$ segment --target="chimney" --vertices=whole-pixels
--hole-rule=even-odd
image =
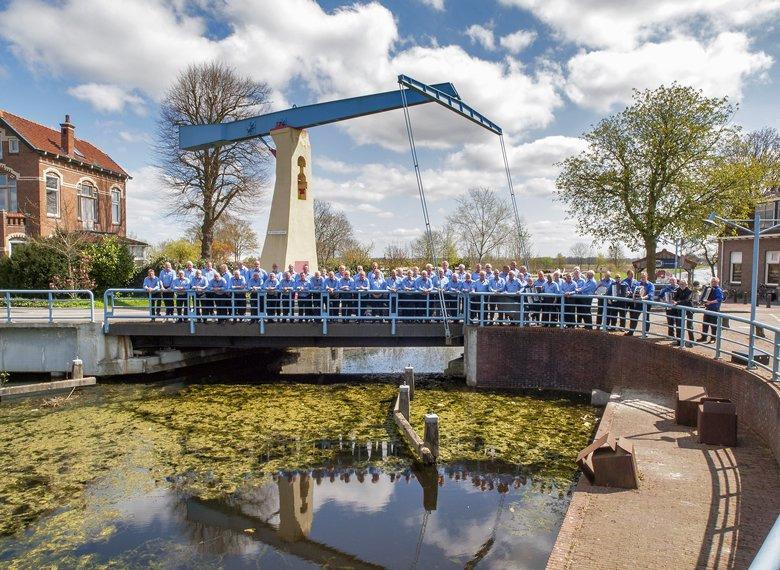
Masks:
[[[73,153],[75,145],[75,128],[70,121],[70,116],[66,114],[65,120],[61,125],[61,142],[60,147],[63,154],[70,155]]]

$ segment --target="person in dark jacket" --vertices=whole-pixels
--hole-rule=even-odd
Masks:
[[[676,308],[674,323],[674,335],[678,340],[674,342],[680,342],[684,337],[683,322],[681,321],[685,320],[685,329],[687,330],[689,340],[685,344],[686,347],[692,347],[694,338],[693,325],[693,316],[692,311],[685,311],[682,307],[693,307],[693,291],[690,289],[686,280],[680,279],[678,288],[673,295],[673,302]]]

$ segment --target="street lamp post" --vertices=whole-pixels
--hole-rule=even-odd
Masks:
[[[759,254],[760,236],[780,228],[779,220],[775,219],[762,220],[772,222],[775,224],[762,230],[761,227],[762,218],[756,209],[752,223],[752,229],[744,226],[738,223],[750,220],[731,220],[722,218],[713,212],[707,217],[706,222],[712,225],[716,225],[720,223],[727,225],[753,236],[753,246],[751,280],[750,320],[751,320],[748,350],[748,368],[752,369],[756,368],[754,359],[755,355],[755,328],[757,301],[757,294],[759,274]]]

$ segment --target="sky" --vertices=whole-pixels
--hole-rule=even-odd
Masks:
[[[779,128],[777,59],[780,55],[780,0],[386,0],[371,2],[341,2],[333,0],[57,0],[0,0],[0,108],[56,128],[69,113],[78,136],[97,144],[132,175],[127,187],[129,234],[152,243],[179,237],[192,222],[168,218],[152,146],[159,102],[180,71],[190,64],[217,60],[230,64],[240,73],[270,85],[272,110],[396,89],[398,73],[429,83],[452,82],[465,101],[503,128],[520,214],[532,235],[534,254],[555,256],[592,237],[580,233],[554,195],[557,162],[584,149],[581,134],[605,115],[621,110],[630,100],[632,91],[675,82],[696,87],[709,96],[727,96],[740,105],[735,120],[748,130],[769,126]],[[346,212],[361,242],[373,243],[376,256],[389,244],[403,243],[423,233],[423,217],[401,110],[311,129],[313,194]],[[509,198],[497,136],[436,105],[421,105],[410,110],[433,227],[444,225],[457,197],[474,187],[487,186]],[[263,241],[272,187],[249,218]],[[593,252],[606,251],[605,245],[595,242]]]

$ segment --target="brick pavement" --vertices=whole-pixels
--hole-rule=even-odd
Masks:
[[[584,477],[579,481],[547,568],[746,568],[780,512],[780,470],[769,449],[748,429],[741,428],[738,448],[705,446],[698,443],[693,429],[673,424],[673,402],[669,396],[636,389],[621,389],[621,400],[608,404],[598,432],[609,429],[634,441],[641,481],[639,490],[618,490],[591,486]]]

